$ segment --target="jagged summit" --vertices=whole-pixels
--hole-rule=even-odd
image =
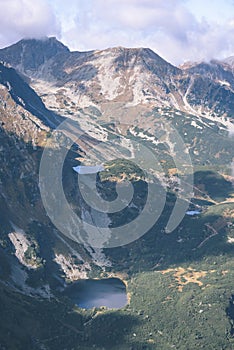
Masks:
[[[223,62],[229,65],[233,68],[234,68],[234,56],[231,56],[223,60]]]
[[[46,37],[41,39],[23,39],[16,43],[10,46],[0,50],[0,54],[1,60],[9,63],[19,71],[22,73],[26,73],[28,71],[37,71],[41,65],[42,65],[47,61],[58,55],[60,56],[69,54],[69,49],[54,37]]]
[[[179,66],[180,69],[185,70],[189,69],[202,63],[202,61],[194,61],[196,62],[192,61],[186,61],[181,64]]]
[[[192,64],[188,64],[187,66],[182,67],[183,71],[193,75],[198,75],[202,77],[203,79],[206,78],[213,82],[213,83],[217,83],[227,87],[227,86],[234,87],[234,77],[230,65],[226,62],[213,59],[209,62],[201,62]]]
[[[162,68],[165,74],[168,70],[172,73],[175,74],[179,72],[179,69],[175,67],[169,63],[152,50],[149,48],[142,48],[144,47],[136,48],[128,48],[120,46],[118,47],[109,48],[104,50],[96,51],[96,54],[107,55],[111,55],[115,57],[114,62],[112,62],[116,65],[116,69],[127,68],[131,67],[134,65],[141,65],[148,70],[152,70],[156,71]]]
[[[55,55],[60,52],[68,52],[70,51],[68,47],[66,46],[55,37],[44,37],[39,39],[33,38],[28,38],[22,39],[14,44],[11,45],[0,50],[3,52],[12,53],[10,52],[14,53],[18,50],[23,50],[21,49],[27,50],[31,49],[35,50],[40,48],[44,50],[49,51],[51,55]]]
[[[154,51],[149,48],[141,47],[129,47],[119,46],[115,46],[113,47],[109,47],[105,49],[98,50],[94,51],[97,53],[106,52],[112,52],[112,53],[117,55],[119,54],[123,54],[140,55],[149,55],[156,56],[160,57]]]

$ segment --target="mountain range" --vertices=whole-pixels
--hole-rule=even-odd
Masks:
[[[69,106],[73,103],[81,108],[93,106],[104,110],[107,102],[119,103],[130,106],[136,106],[140,104],[150,108],[153,106],[175,108],[182,111],[195,114],[200,113],[213,113],[231,116],[233,112],[233,87],[234,83],[232,57],[222,61],[213,60],[209,63],[185,64],[179,68],[172,65],[164,60],[151,50],[143,48],[130,49],[119,47],[99,51],[81,52],[70,52],[68,48],[52,37],[41,40],[23,40],[9,47],[0,50],[0,59],[8,63],[15,68],[18,72],[31,79],[31,84],[39,95],[45,95],[44,99],[54,109],[58,108],[58,101],[63,98]],[[51,104],[50,95],[56,96],[57,104]],[[46,82],[46,89],[42,86],[42,82]]]
[[[0,50],[0,157],[1,161],[0,178],[0,301],[2,313],[0,324],[0,349],[103,349],[137,350],[150,349],[231,349],[233,345],[234,313],[232,303],[233,251],[234,233],[233,172],[234,60],[233,56],[221,61],[186,63],[176,68],[148,48],[126,48],[120,47],[84,52],[72,52],[55,37],[41,39],[24,39],[13,45]],[[154,153],[159,166],[150,169],[152,182],[159,182],[166,193],[165,205],[158,221],[139,239],[118,247],[106,248],[94,247],[86,240],[81,244],[62,232],[53,224],[44,207],[39,186],[40,166],[44,151],[49,142],[51,162],[48,174],[59,159],[59,147],[54,143],[53,134],[57,143],[62,140],[67,153],[63,168],[62,179],[66,198],[75,213],[81,217],[111,228],[120,226],[139,216],[145,203],[145,194],[149,185],[138,164],[133,166],[134,148],[137,143]],[[123,280],[127,287],[129,303],[121,310],[92,309],[84,310],[74,305],[63,293],[67,286],[80,279],[117,277]],[[86,204],[77,185],[77,176],[71,168],[83,163],[88,166],[90,161],[106,163],[106,170],[97,176],[97,188],[102,197],[112,202],[117,196],[116,187],[127,181],[132,183],[135,193],[128,209],[112,213],[101,213]],[[165,229],[178,199],[187,205],[188,212],[199,211],[195,216],[184,215],[177,227],[169,234]],[[58,128],[66,120],[76,126],[77,140],[69,147],[69,133]],[[194,182],[190,186],[194,197],[188,198],[181,188],[191,174]],[[104,148],[113,142],[114,148]],[[190,159],[192,164],[184,164]]]

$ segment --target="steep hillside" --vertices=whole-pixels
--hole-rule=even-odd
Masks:
[[[39,96],[35,92],[16,72],[13,68],[7,66],[6,64],[0,63],[0,84],[6,87],[6,89],[9,93],[11,97],[16,103],[35,116],[46,125],[50,127],[54,127],[62,121],[61,117],[56,116],[56,114],[52,112],[47,109]]]

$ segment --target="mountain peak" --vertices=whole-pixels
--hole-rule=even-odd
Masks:
[[[234,68],[234,56],[231,56],[227,58],[222,61],[223,62],[227,64],[233,68]]]
[[[129,69],[130,67],[137,66],[142,67],[148,71],[160,74],[167,74],[170,70],[170,73],[175,74],[179,72],[180,70],[172,65],[152,50],[149,48],[140,47],[138,48],[128,48],[120,46],[95,51],[95,55],[106,56],[112,56],[113,60],[113,65],[116,67],[116,71],[123,69]]]
[[[1,49],[1,51],[5,50],[6,51],[21,49],[22,47],[26,47],[32,48],[36,46],[40,46],[44,49],[53,48],[56,52],[61,51],[65,51],[69,52],[69,51],[68,47],[67,47],[55,37],[51,36],[53,37],[43,37],[39,39],[37,38],[24,38],[14,44],[11,45],[5,48]]]
[[[5,61],[9,63],[21,71],[25,72],[29,70],[32,71],[36,70],[46,61],[57,55],[65,54],[69,54],[69,49],[54,37],[47,37],[40,39],[33,39],[31,38],[27,39],[23,39],[16,43],[6,48],[0,49],[1,60]],[[24,70],[19,68],[24,67]]]
[[[108,53],[111,52],[114,54],[120,55],[123,54],[131,56],[135,55],[140,56],[149,56],[154,58],[155,59],[157,57],[161,59],[161,60],[165,60],[163,58],[159,56],[159,55],[149,48],[141,47],[135,47],[131,48],[120,46],[116,46],[118,47],[111,47],[106,49],[100,50],[96,50],[96,53],[100,53],[104,52]]]
[[[47,48],[53,49],[58,53],[59,51],[63,51],[69,52],[69,51],[68,47],[67,47],[55,37],[51,36],[53,37],[44,37],[39,39],[33,38],[26,38],[21,40],[17,43],[13,45],[21,45],[36,46],[40,46],[44,48],[45,49],[49,49]]]

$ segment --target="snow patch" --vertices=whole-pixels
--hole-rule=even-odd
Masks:
[[[204,129],[196,123],[197,122],[193,120],[191,123],[191,126],[193,126],[198,129]]]
[[[11,225],[13,228],[15,232],[12,232],[8,234],[8,236],[15,248],[15,256],[17,257],[21,264],[31,269],[35,269],[38,267],[36,263],[26,261],[25,256],[25,254],[28,249],[31,245],[31,243],[28,239],[26,233],[15,225],[11,223]]]
[[[232,244],[233,242],[234,244],[234,238],[229,236],[227,236],[227,242]]]
[[[221,80],[218,80],[218,83],[222,85],[224,85],[230,87],[231,86],[229,82]]]
[[[79,265],[74,263],[73,259],[70,255],[66,256],[65,256],[61,254],[55,254],[55,258],[53,259],[57,262],[56,263],[60,265],[67,279],[71,280],[69,281],[74,281],[80,279],[88,279],[87,272],[91,270],[90,266],[88,263],[84,263]]]

